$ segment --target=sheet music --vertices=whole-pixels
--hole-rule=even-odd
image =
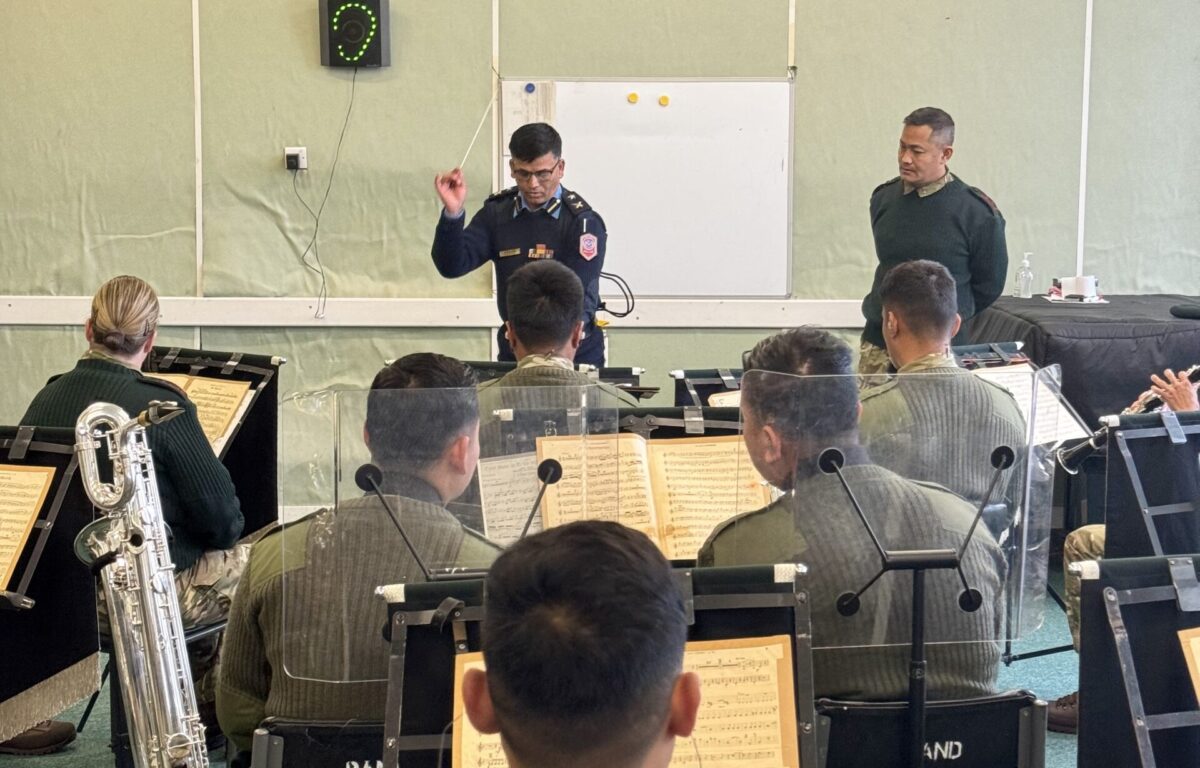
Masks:
[[[1060,402],[1050,387],[1039,385],[1038,390],[1034,445],[1054,444],[1066,440],[1085,438],[1088,434],[1071,412]],[[1033,379],[1037,372],[1028,364],[975,369],[974,374],[1006,388],[1013,396],[1023,416],[1028,423],[1033,406]]]
[[[46,467],[11,465],[0,465],[0,590],[7,590],[15,568],[30,533],[44,502],[55,473],[55,467]]]
[[[1196,697],[1200,701],[1200,627],[1178,631],[1178,635]]]
[[[493,542],[506,547],[518,539],[535,501],[541,484],[537,477],[538,458],[535,452],[479,459],[478,469],[485,535]],[[529,536],[542,529],[540,516],[535,515],[530,525]]]
[[[242,405],[249,388],[249,382],[194,376],[185,391],[196,406],[199,420],[203,431],[215,448],[217,442],[226,439],[229,429],[234,423],[234,416]]]
[[[672,768],[797,768],[799,762],[790,637],[778,637],[688,642],[683,667],[700,675],[701,703],[692,737],[677,739],[671,763]],[[453,764],[455,768],[505,768],[508,764],[498,735],[481,735],[465,716],[461,691],[463,673],[468,669],[485,669],[481,653],[457,655],[454,689],[454,735]]]
[[[546,458],[554,458],[562,464],[563,476],[560,482],[548,488],[542,504],[543,525],[547,528],[578,520],[595,519],[616,521],[643,532],[653,540],[658,541],[657,523],[650,483],[649,464],[646,442],[640,435],[628,433],[617,435],[606,435],[541,437],[537,439],[537,457],[539,462]]]
[[[770,503],[770,490],[753,465],[740,435],[654,440],[649,441],[651,479],[662,547],[668,559],[694,559],[714,527],[737,514],[758,509]]]
[[[708,405],[712,407],[736,407],[740,406],[741,390],[731,390],[712,393],[709,398]]]
[[[200,425],[215,454],[220,455],[235,425],[239,423],[253,399],[253,393],[250,389],[250,382],[245,381],[179,374],[151,372],[144,374],[149,377],[169,381],[183,390],[196,407]]]

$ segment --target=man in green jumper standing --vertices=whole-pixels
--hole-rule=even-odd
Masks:
[[[879,292],[883,277],[897,264],[923,258],[946,266],[956,282],[958,310],[964,322],[994,302],[1002,291],[1008,266],[1004,218],[992,200],[982,191],[968,185],[950,173],[947,164],[953,155],[954,123],[949,114],[935,107],[920,107],[905,118],[898,151],[899,176],[875,188],[870,201],[871,223],[878,263],[871,291],[863,300],[864,322],[858,372],[864,375],[886,373],[890,368],[882,331],[882,314]],[[957,345],[967,343],[967,332],[961,329],[952,342]]]

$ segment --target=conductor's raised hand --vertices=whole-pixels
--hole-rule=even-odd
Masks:
[[[456,168],[445,173],[435,176],[435,188],[445,208],[447,215],[456,216],[463,210],[467,194],[467,185],[461,168]]]

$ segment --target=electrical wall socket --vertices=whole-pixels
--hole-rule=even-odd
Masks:
[[[292,171],[308,169],[307,151],[305,147],[285,147],[284,152],[285,168]]]

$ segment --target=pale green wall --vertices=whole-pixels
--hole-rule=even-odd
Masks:
[[[902,116],[919,104],[943,105],[959,122],[954,171],[994,196],[1007,217],[1010,254],[1033,250],[1038,281],[1074,272],[1084,17],[1084,1],[1033,3],[969,0],[797,0],[794,174],[794,289],[796,298],[860,298],[869,282],[874,262],[865,208],[871,188],[895,174],[894,148]],[[79,295],[121,271],[143,275],[165,295],[191,295],[195,286],[191,4],[186,0],[113,0],[94,10],[66,0],[3,1],[0,59],[0,293]],[[204,293],[213,296],[312,296],[319,283],[298,261],[312,228],[279,158],[283,145],[307,145],[312,170],[299,177],[299,189],[314,207],[324,190],[351,89],[351,74],[319,67],[316,0],[201,0],[200,33],[203,113]],[[331,296],[478,297],[491,294],[487,271],[451,282],[438,277],[427,256],[438,207],[430,184],[434,174],[459,162],[490,96],[491,1],[392,1],[392,68],[358,73],[352,118],[320,229]],[[1096,6],[1085,271],[1099,274],[1108,291],[1200,293],[1200,206],[1194,188],[1199,169],[1200,7],[1194,0],[1100,1]],[[517,77],[777,77],[786,73],[787,0],[501,0],[500,73]],[[480,359],[488,354],[488,333],[414,330],[263,331],[207,329],[204,347],[285,355],[284,389],[314,389],[335,384],[366,385],[382,360],[424,347]],[[611,334],[611,361],[651,369],[650,383],[667,387],[670,368],[732,365],[761,332],[624,329]],[[4,356],[0,422],[13,422],[48,374],[67,369],[83,345],[77,329],[0,329]],[[487,195],[494,155],[486,137],[490,122],[466,165],[474,205]],[[653,180],[640,181],[649,205],[657,204]],[[191,330],[170,330],[174,343],[191,343]]]

